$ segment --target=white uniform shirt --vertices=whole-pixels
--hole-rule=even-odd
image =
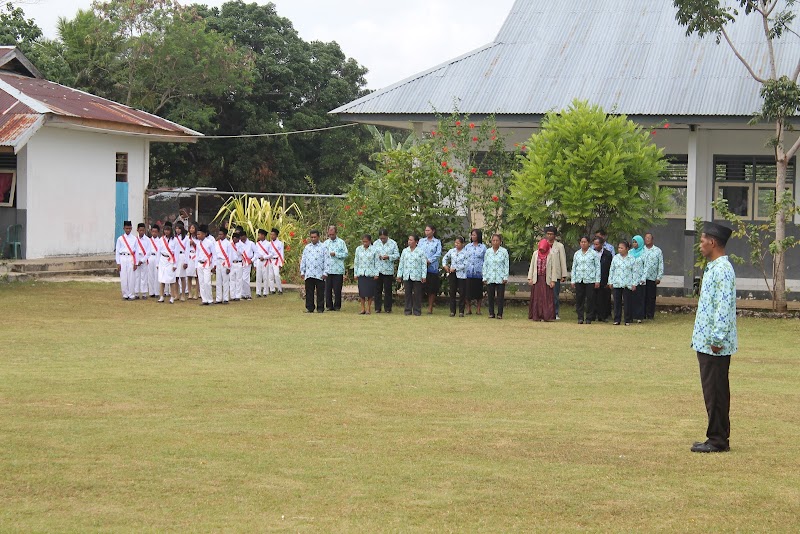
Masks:
[[[215,242],[214,249],[215,266],[230,269],[233,259],[233,250],[231,246],[231,242],[227,238]]]
[[[230,244],[233,253],[230,257],[231,262],[242,262],[242,250],[243,248],[240,242],[235,242],[231,241]]]
[[[142,237],[140,237],[137,232],[136,236],[136,248],[135,248],[137,264],[146,264],[148,261],[150,249],[150,242],[146,235]]]
[[[176,263],[178,260],[178,255],[175,248],[179,246],[174,237],[167,239],[164,235],[156,239],[158,253],[170,263]]]
[[[270,242],[266,246],[273,264],[281,268],[284,264],[284,243],[277,239]]]
[[[196,257],[198,264],[202,266],[208,262],[210,267],[214,267],[214,262],[216,245],[216,241],[210,236],[206,236],[206,238],[202,240],[197,239],[197,257]]]
[[[254,243],[255,257],[262,262],[262,265],[264,265],[263,261],[271,259],[271,254],[272,248],[268,240],[264,239],[265,240]]]
[[[124,234],[118,237],[115,250],[115,257],[117,265],[121,265],[123,261],[128,261],[135,265],[139,261],[135,257],[131,257],[131,252],[136,253],[136,249],[137,245],[136,240],[132,232],[131,234]]]
[[[239,244],[239,249],[242,254],[243,260],[244,265],[251,265],[256,257],[255,247],[255,243],[249,239],[243,242],[241,240]]]

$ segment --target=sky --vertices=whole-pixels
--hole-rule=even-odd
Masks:
[[[291,20],[304,40],[337,41],[347,56],[355,59],[370,70],[366,77],[369,89],[379,89],[491,42],[499,30],[512,5],[515,0],[406,0],[399,2],[376,0],[274,0],[278,14]],[[35,20],[47,37],[56,38],[56,23],[59,17],[72,18],[77,10],[91,6],[91,0],[20,0],[15,3],[25,11],[27,17]],[[205,2],[183,1],[182,4],[199,3],[219,6],[224,0],[206,0]],[[260,4],[266,4],[266,0],[256,0]]]

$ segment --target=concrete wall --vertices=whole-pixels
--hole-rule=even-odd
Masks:
[[[128,152],[129,218],[135,225],[142,220],[144,209],[144,191],[149,180],[149,143],[145,139],[113,134],[92,133],[44,126],[28,143],[18,156],[18,207],[27,212],[27,223],[25,227],[26,258],[31,259],[52,256],[109,253],[113,250],[117,232],[115,227],[116,152]]]

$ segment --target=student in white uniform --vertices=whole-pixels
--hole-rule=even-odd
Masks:
[[[116,263],[120,274],[122,296],[123,300],[134,300],[135,282],[134,275],[137,268],[136,249],[136,240],[132,233],[132,223],[129,221],[124,221],[123,225],[124,233],[117,240],[115,250]]]
[[[188,236],[189,252],[188,265],[186,270],[188,291],[187,290],[188,299],[193,300],[197,300],[197,240],[197,223],[191,223],[189,226]]]
[[[240,237],[239,245],[242,255],[241,292],[241,298],[245,300],[252,300],[252,293],[250,283],[253,262],[255,257],[255,243],[249,239],[243,227],[236,227]]]
[[[137,224],[136,249],[137,268],[134,274],[134,289],[135,299],[147,299],[148,295],[148,272],[149,244],[149,240],[146,236],[146,227],[144,223]]]
[[[268,267],[267,276],[270,293],[276,293],[283,294],[282,290],[281,275],[280,271],[284,264],[284,244],[278,238],[279,233],[277,229],[273,228],[270,233],[270,246],[268,249],[270,253],[270,261]]]
[[[176,244],[177,264],[176,278],[178,291],[175,298],[180,297],[180,301],[185,301],[188,293],[187,278],[187,273],[189,258],[189,240],[185,233],[185,228],[183,222],[179,221],[175,225],[175,235],[174,239]]]
[[[242,265],[243,259],[240,243],[240,235],[237,230],[232,235],[231,246],[233,253],[231,257],[232,265],[231,264],[230,283],[231,300],[240,302],[242,294],[241,278],[242,276]]]
[[[255,257],[254,261],[256,268],[256,297],[268,296],[268,288],[267,273],[269,266],[271,256],[269,252],[272,248],[266,238],[268,233],[263,229],[258,229],[258,239],[255,245]]]
[[[214,270],[216,274],[216,302],[226,304],[230,301],[230,276],[232,263],[231,258],[233,251],[230,242],[227,238],[227,229],[223,227],[218,230],[218,238],[214,247],[214,255],[215,259]]]
[[[158,266],[159,262],[158,241],[160,238],[160,229],[159,225],[152,225],[150,231],[150,236],[147,240],[148,244],[147,286],[148,293],[152,297],[157,297],[159,285],[158,280]]]
[[[208,225],[199,225],[197,228],[197,269],[198,287],[202,305],[209,305],[213,303],[213,296],[211,280],[211,274],[214,267],[216,242],[212,237],[208,235]]]
[[[175,250],[178,245],[172,233],[172,225],[168,222],[164,225],[163,235],[157,240],[159,256],[158,276],[159,286],[159,298],[158,302],[162,303],[165,301],[164,296],[165,287],[170,290],[169,299],[170,304],[174,304],[175,296],[178,293],[176,280],[176,276],[178,268],[178,257]]]

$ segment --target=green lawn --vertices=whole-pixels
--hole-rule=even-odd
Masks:
[[[574,325],[574,313],[563,309],[561,323],[532,324],[522,307],[511,308],[502,323],[482,317],[452,318],[440,307],[434,317],[356,316],[356,303],[347,303],[341,314],[305,315],[297,294],[223,306],[122,301],[114,284],[40,283],[0,286],[3,322],[0,340],[0,530],[15,531],[389,531],[637,530],[641,531],[796,530],[800,498],[800,320],[739,319],[741,352],[732,361],[732,452],[703,456],[688,452],[692,441],[704,439],[705,417],[695,355],[689,347],[693,316],[659,315],[654,326]]]

